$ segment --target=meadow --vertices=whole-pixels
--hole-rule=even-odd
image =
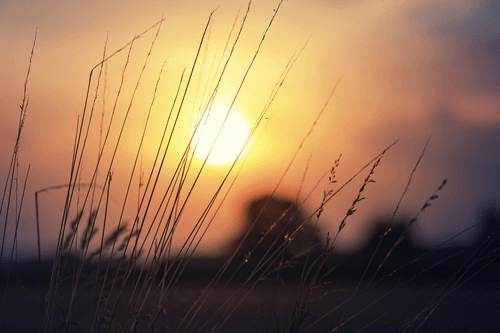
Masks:
[[[483,276],[498,260],[498,225],[474,248],[449,251],[442,250],[451,239],[430,250],[408,253],[402,247],[409,231],[430,206],[436,207],[448,180],[442,181],[400,229],[396,229],[396,217],[430,141],[422,147],[406,185],[375,245],[363,256],[368,262],[335,254],[337,239],[358,209],[362,209],[368,188],[376,188],[378,171],[397,142],[391,143],[344,179],[336,176],[344,158],[340,152],[332,165],[327,165],[311,191],[322,193],[323,199],[310,211],[303,208],[311,193],[299,193],[293,198],[282,199],[278,188],[324,115],[343,80],[336,78],[318,111],[313,109],[314,120],[304,131],[273,190],[263,196],[241,236],[223,255],[210,257],[197,251],[206,234],[213,231],[215,217],[226,208],[225,199],[240,180],[240,174],[272,118],[269,111],[289,79],[305,45],[284,64],[279,78],[259,78],[272,88],[237,151],[218,177],[212,177],[216,144],[224,139],[219,137],[244,90],[280,9],[280,2],[252,52],[243,47],[247,62],[232,73],[233,55],[240,50],[240,37],[247,29],[250,4],[235,21],[218,56],[207,57],[213,13],[209,14],[190,68],[183,69],[178,77],[165,79],[163,71],[168,60],[157,66],[156,78],[148,71],[164,18],[114,51],[104,45],[101,60],[91,69],[83,109],[71,126],[76,126],[71,161],[68,183],[38,190],[35,194],[37,242],[37,265],[28,269],[17,263],[18,229],[23,211],[23,202],[30,169],[19,163],[25,126],[30,120],[29,87],[32,61],[36,54],[36,34],[21,98],[17,131],[10,160],[3,168],[7,170],[0,208],[2,240],[1,255],[3,305],[0,331],[15,331],[23,315],[32,329],[47,332],[282,332],[434,331],[438,332],[487,331],[498,325],[494,317],[499,279]],[[39,215],[42,195],[53,191],[62,193],[54,257],[42,258],[40,231],[44,226]],[[334,235],[320,230],[322,214],[354,180],[360,184]],[[226,102],[222,119],[211,141],[198,133],[211,130],[207,125],[221,95]],[[168,80],[169,92],[162,91],[162,80]],[[136,98],[146,107],[137,112]],[[153,112],[161,104],[161,117]],[[197,199],[195,193],[204,193],[203,199]],[[392,261],[404,255],[404,262]],[[199,152],[208,140],[208,148]]]

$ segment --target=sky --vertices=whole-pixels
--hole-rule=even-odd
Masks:
[[[237,93],[232,112],[237,112],[252,127],[284,71],[290,69],[259,127],[225,185],[216,206],[238,172],[236,180],[199,247],[199,253],[217,255],[230,240],[241,231],[245,202],[272,191],[303,203],[305,212],[311,214],[320,206],[324,191],[336,190],[393,142],[398,141],[384,156],[363,193],[366,199],[359,202],[338,239],[337,251],[351,251],[367,241],[371,220],[392,215],[425,144],[431,138],[397,214],[398,219],[414,217],[446,177],[448,182],[432,205],[421,213],[411,235],[423,246],[437,245],[476,223],[479,212],[488,205],[499,205],[500,189],[500,5],[494,1],[445,0],[379,1],[283,1],[253,63],[252,58],[280,2],[254,0],[251,6],[243,29],[213,103],[228,107]],[[208,81],[223,54],[233,22],[236,28],[230,38],[232,45],[249,3],[237,0],[215,1],[0,1],[0,184],[4,185],[16,137],[25,77],[34,36],[38,32],[27,91],[30,101],[19,149],[19,184],[31,166],[19,226],[18,249],[23,257],[36,253],[34,192],[68,183],[76,126],[82,116],[91,69],[101,62],[105,46],[108,56],[164,17],[134,100],[112,168],[109,230],[116,225],[144,125],[149,118],[140,166],[146,175],[151,169],[163,128],[183,72],[184,88],[209,17],[213,11],[174,139],[153,203],[157,207],[181,155],[191,128],[189,113],[198,110]],[[117,94],[116,114],[110,135],[110,144],[116,140],[142,67],[157,32],[157,26],[135,41],[127,61],[128,47],[106,62],[96,100],[96,112],[82,166],[80,199],[75,198],[72,213],[84,202],[85,187],[96,163],[99,144],[103,137],[99,122],[109,123]],[[182,215],[173,246],[179,248],[230,167],[207,164]],[[65,199],[65,189],[44,190],[39,197],[42,247],[44,254],[54,251]],[[326,204],[318,224],[324,234],[335,234],[372,166],[368,167]],[[135,174],[123,220],[133,221],[138,202],[139,169]],[[112,150],[106,151],[97,184],[103,187]],[[328,184],[328,173],[341,153],[335,184]],[[455,245],[474,241],[474,232],[459,236]],[[11,241],[15,224],[10,213],[6,235]],[[90,102],[96,91],[97,67],[91,82]],[[158,82],[157,96],[148,119],[147,115]],[[124,66],[126,83],[119,91]],[[0,214],[3,233],[6,209]],[[196,159],[193,170],[202,166]],[[194,171],[187,179],[194,182]],[[238,90],[248,67],[248,74]]]

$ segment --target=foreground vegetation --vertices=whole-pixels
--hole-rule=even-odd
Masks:
[[[347,269],[332,258],[337,238],[358,208],[367,187],[375,186],[374,176],[384,157],[396,143],[390,145],[358,170],[348,180],[338,181],[336,171],[341,165],[341,156],[330,166],[325,166],[328,183],[322,201],[313,213],[297,222],[302,203],[282,208],[275,222],[267,220],[266,230],[262,230],[261,216],[277,197],[275,191],[266,196],[260,212],[253,218],[244,236],[236,242],[228,258],[211,264],[198,262],[195,251],[244,165],[243,148],[213,193],[212,198],[179,251],[173,244],[182,215],[188,207],[192,191],[197,187],[207,160],[200,164],[195,163],[194,155],[198,142],[190,135],[173,169],[167,168],[166,163],[172,164],[171,150],[177,145],[178,119],[187,113],[188,91],[194,89],[202,95],[198,107],[201,113],[192,117],[195,128],[202,127],[205,114],[209,114],[247,19],[248,10],[237,28],[231,31],[222,57],[204,87],[194,78],[200,65],[199,56],[207,42],[206,33],[211,23],[210,15],[191,68],[181,77],[160,139],[151,170],[142,172],[141,156],[148,127],[149,114],[155,103],[163,69],[159,73],[139,144],[133,160],[128,161],[132,171],[128,179],[120,181],[126,188],[121,211],[109,210],[110,194],[115,181],[114,174],[116,153],[123,140],[130,110],[162,24],[161,20],[110,55],[104,48],[103,59],[91,70],[85,105],[78,123],[70,172],[56,250],[48,286],[40,279],[40,330],[46,332],[58,331],[125,332],[161,331],[172,332],[224,331],[227,324],[263,286],[275,293],[269,308],[262,308],[254,314],[257,323],[264,316],[265,330],[286,332],[342,330],[368,310],[368,305],[360,305],[359,299],[388,281],[391,288],[371,301],[380,302],[388,295],[396,295],[436,265],[448,263],[456,254],[450,254],[425,266],[416,266],[434,253],[424,252],[388,272],[384,269],[397,252],[407,232],[418,220],[418,216],[435,201],[446,184],[445,179],[388,247],[386,243],[394,219],[427,146],[424,147],[398,203],[368,262],[356,279],[347,297],[327,311],[315,312],[319,304],[341,291],[332,284],[339,270]],[[5,282],[5,296],[14,275],[10,273],[16,248],[17,233],[28,174],[24,182],[19,175],[19,143],[28,113],[27,87],[31,64],[31,57],[21,105],[17,136],[2,197],[0,216],[5,216],[1,254],[1,268],[10,267]],[[435,296],[411,317],[398,319],[393,331],[417,331],[448,296],[497,259],[498,255],[492,241],[497,234],[497,230],[463,261],[459,263],[439,287]],[[365,179],[335,234],[322,238],[316,226],[324,209],[345,186],[363,174]],[[106,65],[121,54],[127,54],[107,127],[96,121],[96,100],[104,95]],[[120,124],[113,117],[118,110],[130,57],[135,41],[154,35]],[[206,272],[207,278],[201,292],[186,305],[176,301],[176,291],[185,284],[189,275],[210,266],[218,266]],[[261,126],[268,110],[300,53],[288,63],[251,131],[246,144]],[[232,100],[233,105],[279,11],[278,5]],[[131,206],[129,202],[134,182],[138,182],[138,200],[131,223],[126,222],[124,216]],[[89,163],[90,157],[90,133],[99,133],[97,163]],[[302,142],[306,141],[325,110],[335,91],[335,85]],[[16,224],[11,248],[6,248],[7,222]],[[283,286],[289,288],[287,308],[283,309],[278,296]],[[38,261],[41,268],[39,209],[37,200]],[[282,175],[287,173],[301,149],[301,144]],[[169,180],[167,189],[160,188],[160,180],[166,176]],[[323,325],[325,318],[335,316],[335,324]],[[406,300],[382,312],[388,315]],[[291,250],[300,239],[302,251]],[[245,327],[249,331],[263,329],[260,323],[254,327]],[[35,194],[46,192],[55,188],[45,188]],[[370,330],[369,324],[359,330]],[[119,222],[109,227],[110,220]],[[419,270],[408,273],[415,266]],[[404,280],[398,277],[404,271]]]

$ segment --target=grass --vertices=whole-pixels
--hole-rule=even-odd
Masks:
[[[156,101],[164,67],[159,72],[136,152],[128,163],[130,177],[117,181],[125,186],[120,210],[110,209],[119,152],[127,133],[130,114],[162,25],[163,19],[109,55],[105,45],[102,60],[91,70],[84,108],[77,124],[69,179],[66,185],[42,189],[36,192],[36,219],[38,239],[40,331],[145,332],[174,332],[224,331],[229,321],[247,306],[245,302],[259,294],[259,288],[269,288],[270,306],[254,313],[255,325],[246,329],[286,332],[370,330],[379,319],[395,312],[411,299],[402,301],[354,329],[348,327],[370,311],[371,307],[399,294],[439,262],[420,267],[403,280],[393,278],[433,255],[433,251],[423,252],[403,265],[388,272],[383,269],[398,250],[408,230],[416,223],[419,215],[436,200],[446,184],[445,179],[405,227],[379,261],[377,254],[393,225],[393,221],[429,142],[424,147],[386,229],[348,296],[338,296],[339,301],[325,312],[325,301],[346,291],[334,286],[335,277],[347,266],[332,259],[337,238],[363,201],[366,188],[374,186],[376,171],[395,141],[340,185],[335,173],[341,165],[341,155],[320,179],[329,179],[322,200],[313,213],[303,219],[298,217],[306,199],[279,201],[276,191],[324,113],[336,89],[335,85],[278,181],[275,190],[263,199],[243,235],[233,246],[231,253],[211,274],[201,292],[193,296],[187,305],[176,301],[188,275],[193,273],[193,262],[198,265],[195,251],[236,181],[244,165],[243,149],[213,192],[212,197],[179,250],[173,246],[182,215],[188,210],[193,191],[199,187],[207,160],[199,164],[193,159],[197,144],[192,137],[185,141],[176,165],[172,169],[173,149],[178,146],[179,118],[189,114],[188,99],[198,100],[201,114],[191,117],[196,127],[202,126],[203,115],[210,112],[247,20],[250,4],[239,25],[234,25],[218,63],[214,62],[209,79],[204,83],[196,79],[198,68],[205,66],[205,60],[201,60],[212,18],[210,14],[191,68],[183,73],[173,97],[163,132],[154,146],[158,147],[151,168],[143,170],[142,158],[152,109]],[[29,109],[27,87],[36,40],[35,34],[20,110],[18,130],[0,206],[0,216],[5,218],[0,259],[0,268],[9,267],[5,285],[2,321],[5,329],[6,298],[16,255],[18,230],[29,173],[29,166],[22,184],[19,163],[19,144]],[[441,311],[455,291],[498,258],[498,245],[494,245],[495,230],[438,288],[436,295],[410,316],[393,321],[396,327],[387,327],[388,331],[416,331],[429,322],[433,313]],[[66,191],[55,256],[48,286],[42,281],[42,259],[40,247],[39,194],[61,188]],[[365,179],[335,234],[329,235],[319,244],[318,222],[325,208],[348,184],[365,173]],[[107,97],[107,64],[124,54],[124,60],[111,111],[103,111],[98,123],[97,101]],[[154,34],[133,88],[126,90],[126,80],[135,42]],[[287,64],[254,125],[247,141],[266,124],[262,122],[301,52]],[[282,3],[277,8],[241,79],[232,100],[231,109],[242,89]],[[286,203],[272,219],[265,217],[266,205]],[[92,134],[99,133],[96,163],[90,162]],[[127,223],[124,218],[130,210],[134,185],[138,190],[137,204],[132,211],[133,220]],[[15,231],[11,249],[6,248],[7,223],[14,223]],[[288,289],[288,305],[283,309],[279,293]],[[390,289],[371,298],[370,291],[388,285]],[[304,235],[301,247],[304,251],[289,251]],[[441,262],[450,261],[455,254],[447,254]],[[160,185],[166,178],[168,185],[166,190]],[[8,263],[3,260],[6,253],[10,253]],[[122,108],[126,109],[120,118],[118,114]],[[286,279],[296,273],[296,280]],[[118,221],[110,227],[111,220]],[[322,326],[327,318],[328,326]],[[190,92],[196,90],[195,98]]]

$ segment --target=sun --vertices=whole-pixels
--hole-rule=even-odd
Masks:
[[[193,138],[193,149],[196,149],[194,153],[196,158],[203,161],[208,157],[207,163],[215,165],[222,165],[234,162],[240,152],[244,147],[245,143],[250,132],[249,126],[239,111],[233,107],[225,122],[224,121],[229,108],[227,107],[214,105],[209,112],[202,118],[199,126]],[[219,130],[221,130],[218,137]]]

